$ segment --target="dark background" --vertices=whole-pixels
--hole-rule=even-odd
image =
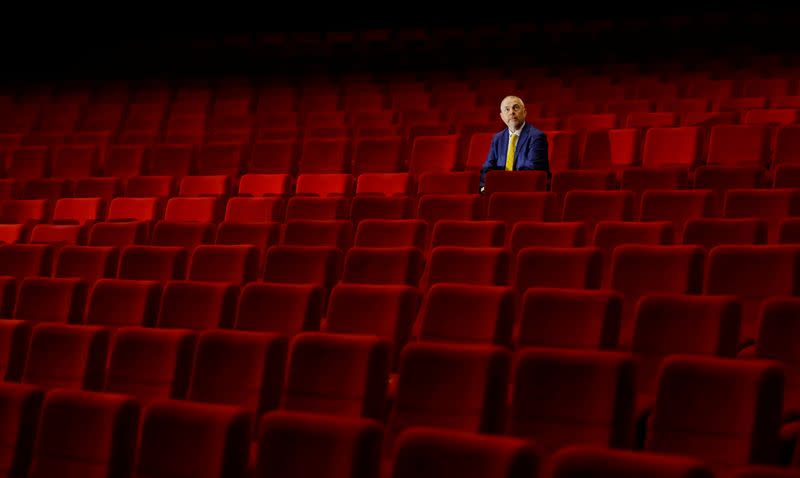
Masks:
[[[468,67],[506,68],[510,65],[546,66],[585,65],[591,69],[609,63],[633,63],[645,71],[658,69],[662,63],[682,62],[686,69],[705,68],[715,60],[746,69],[754,58],[766,54],[781,55],[788,67],[800,62],[800,8],[663,6],[654,4],[655,13],[618,6],[549,5],[492,3],[479,10],[414,2],[381,5],[382,15],[375,11],[376,4],[317,7],[296,3],[301,13],[254,7],[240,11],[233,7],[209,13],[203,19],[215,17],[224,29],[208,32],[186,27],[205,23],[190,17],[142,23],[138,14],[127,17],[125,11],[113,12],[102,21],[74,20],[45,24],[17,24],[8,17],[9,27],[0,32],[3,81],[8,84],[58,80],[92,80],[207,77],[241,75],[260,78],[309,76],[315,72],[406,71],[456,71]],[[389,30],[388,38],[374,38],[371,33]],[[248,32],[242,24],[257,24]]]

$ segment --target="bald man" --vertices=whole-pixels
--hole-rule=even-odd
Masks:
[[[494,136],[485,162],[481,171],[480,184],[481,193],[484,188],[485,175],[490,170],[505,170],[509,171],[526,170],[538,170],[545,171],[550,176],[548,157],[548,144],[546,134],[525,122],[527,113],[522,99],[515,96],[507,96],[502,101],[500,107],[500,118],[509,127]]]

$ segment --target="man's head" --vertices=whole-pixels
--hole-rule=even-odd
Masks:
[[[525,106],[521,98],[514,96],[507,96],[502,101],[500,107],[500,116],[503,122],[512,130],[519,130],[524,124],[527,112],[526,111]]]

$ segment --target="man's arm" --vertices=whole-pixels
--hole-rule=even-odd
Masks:
[[[548,143],[546,134],[541,133],[532,139],[531,150],[531,169],[536,170],[546,171],[549,178],[550,174],[548,152]]]
[[[532,146],[534,154],[534,169],[546,171],[550,175],[549,161],[548,156],[548,140],[546,134],[542,133],[535,140]]]
[[[481,170],[479,191],[483,192],[485,180],[485,176],[488,171],[497,168],[497,163],[498,159],[495,146],[496,146],[497,137],[493,137],[487,156],[487,158]]]

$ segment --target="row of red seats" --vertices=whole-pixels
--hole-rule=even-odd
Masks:
[[[9,146],[3,151],[6,176],[18,179],[30,179],[50,176],[77,179],[103,174],[108,176],[125,178],[142,174],[175,176],[220,174],[236,176],[244,172],[293,174],[302,173],[394,173],[407,171],[415,175],[427,172],[449,172],[461,169],[476,170],[483,165],[494,132],[476,132],[470,135],[419,136],[406,145],[401,136],[362,138],[353,142],[345,138],[308,139],[300,143],[293,139],[272,140],[246,145],[238,143],[209,144],[198,147],[191,145],[112,146],[107,149],[90,145],[34,146],[22,147]],[[781,165],[793,165],[799,162],[796,145],[800,136],[800,127],[790,125],[772,130],[766,126],[716,125],[711,128],[707,143],[701,127],[649,128],[641,144],[638,129],[617,129],[586,132],[549,131],[549,156],[552,171],[571,169],[616,169],[641,166],[646,168],[671,167],[693,168],[699,165],[718,166],[757,166],[765,168]]]
[[[48,200],[40,199],[0,201],[0,226],[4,242],[59,242],[96,245],[121,245],[150,242],[149,223],[159,228],[192,231],[199,242],[182,243],[186,248],[213,240],[215,225],[221,220],[220,228],[243,230],[250,228],[271,231],[275,226],[272,222],[285,222],[293,229],[315,232],[303,240],[305,245],[335,245],[346,250],[362,221],[375,218],[409,222],[412,206],[421,225],[422,250],[435,232],[435,225],[441,221],[467,221],[464,225],[448,225],[450,229],[461,228],[466,235],[449,233],[456,245],[487,246],[514,242],[515,224],[523,222],[525,228],[536,227],[528,222],[559,221],[566,223],[585,222],[586,228],[574,224],[552,225],[553,230],[579,231],[581,244],[593,240],[596,224],[611,221],[672,222],[672,230],[657,235],[670,235],[666,240],[683,240],[686,221],[717,216],[714,193],[707,190],[681,191],[644,191],[638,213],[634,208],[634,194],[629,191],[569,191],[563,198],[563,206],[558,204],[558,195],[551,193],[513,193],[497,192],[491,195],[485,215],[478,195],[448,195],[432,194],[421,196],[417,205],[408,197],[357,196],[353,199],[296,196],[289,199],[237,197],[226,201],[216,198],[174,197],[165,202],[158,198],[114,198],[106,210],[103,200],[96,198],[60,198],[51,212]],[[751,221],[705,221],[706,223],[739,224],[743,235],[756,243],[766,240],[770,243],[793,241],[794,224],[791,218],[797,214],[798,189],[734,189],[726,192],[721,217],[729,219],[758,219]],[[404,226],[409,232],[392,243],[397,246],[418,246],[417,242],[402,237],[416,237],[418,225]],[[114,230],[135,242],[110,242],[91,237],[97,232],[106,238]],[[645,230],[648,226],[633,223],[628,226],[631,230]],[[39,230],[42,239],[31,239],[32,228]],[[261,238],[274,237],[272,233]]]
[[[238,465],[226,473],[212,466],[212,476],[239,476],[247,467],[247,450],[252,436],[252,413],[267,393],[281,393],[271,404],[289,412],[335,414],[352,418],[383,416],[389,360],[386,342],[373,337],[301,334],[292,341],[285,381],[281,379],[280,340],[277,336],[208,331],[195,338],[191,332],[120,328],[114,337],[106,367],[105,351],[109,348],[109,333],[99,328],[41,324],[33,328],[21,384],[7,384],[0,387],[5,413],[19,426],[4,426],[5,443],[14,444],[11,464],[19,465],[23,476],[34,437],[21,432],[37,421],[41,405],[64,392],[46,390],[55,388],[124,394],[126,419],[100,421],[126,425],[127,457],[132,456],[139,402],[150,405],[143,410],[142,442],[151,436],[152,417],[167,410],[178,417],[181,410],[193,411],[161,430],[160,449],[139,448],[139,457],[154,454],[161,459],[150,464],[156,469],[166,463],[183,470],[195,469],[197,460],[234,452],[218,445],[187,463],[179,449],[204,450],[220,440],[198,439],[196,418],[213,410],[239,421],[237,428],[224,427],[227,446],[235,436]],[[544,463],[561,447],[582,443],[614,448],[632,447],[636,369],[634,357],[621,353],[530,348],[515,355],[497,347],[443,345],[422,343],[408,345],[401,356],[396,389],[384,433],[368,448],[374,465],[388,465],[403,431],[420,426],[476,433],[506,434],[532,441]],[[691,456],[722,472],[749,464],[777,464],[779,437],[783,371],[774,362],[679,356],[663,359],[644,444],[647,451]],[[62,419],[72,418],[77,428],[63,427],[61,433],[86,432],[96,421],[80,422],[66,412]],[[273,418],[283,413],[265,415],[258,432],[262,440]],[[175,377],[189,366],[192,373],[187,384]],[[165,398],[185,398],[207,404],[161,401]],[[259,362],[259,370],[237,364]],[[584,406],[587,395],[593,398],[593,407]],[[83,392],[80,397],[106,397]],[[431,384],[438,384],[437,393],[431,394]],[[214,373],[224,363],[226,373]],[[328,446],[343,446],[341,438]],[[195,366],[186,364],[194,354]],[[219,407],[207,403],[242,407]]]
[[[364,95],[351,96],[345,109],[339,109],[325,101],[328,97],[313,97],[314,103],[299,113],[290,105],[275,104],[278,98],[270,99],[254,113],[249,111],[249,105],[241,100],[224,100],[215,104],[214,111],[209,113],[209,102],[142,103],[81,105],[76,103],[38,104],[0,104],[0,111],[3,115],[0,130],[5,133],[91,133],[183,129],[235,129],[279,127],[288,128],[355,127],[451,123],[484,123],[498,120],[498,105],[504,96],[518,90],[509,90],[492,97],[491,105],[480,106],[451,92],[452,100],[445,104],[431,103],[429,93],[401,93],[387,109],[381,102],[364,102]],[[785,122],[792,119],[791,113],[780,113],[800,107],[800,96],[775,97],[768,100],[764,96],[743,98],[717,97],[663,99],[658,101],[641,99],[593,101],[555,100],[551,97],[545,102],[527,102],[526,109],[531,118],[561,118],[569,130],[569,116],[607,116],[606,122],[620,127],[640,115],[654,114],[683,116],[690,113],[723,112],[741,113],[744,123],[760,122],[772,115]],[[748,121],[749,110],[761,111]],[[689,117],[683,119],[693,125]]]
[[[78,277],[91,282],[106,277],[135,280],[180,280],[225,282],[238,285],[261,279],[266,282],[319,285],[328,293],[339,283],[420,286],[424,291],[439,283],[457,283],[490,286],[511,286],[519,295],[532,287],[591,289],[609,288],[624,294],[623,336],[629,337],[635,307],[640,296],[650,293],[729,294],[739,297],[744,305],[742,339],[753,339],[760,305],[767,297],[798,294],[797,245],[763,246],[722,245],[707,252],[700,246],[623,244],[605,249],[594,247],[559,248],[545,247],[523,247],[513,259],[505,249],[444,246],[434,247],[427,262],[419,250],[413,247],[393,248],[354,247],[344,254],[335,247],[278,245],[270,247],[261,261],[256,247],[200,245],[189,255],[184,248],[172,246],[128,246],[122,249],[119,261],[116,248],[71,246],[63,248],[56,258],[55,275],[59,277]],[[52,247],[44,245],[2,245],[0,249],[0,272],[5,278],[2,310],[11,312],[16,294],[15,285],[29,276],[50,276],[53,265]],[[69,279],[63,286],[68,292],[82,286]]]

